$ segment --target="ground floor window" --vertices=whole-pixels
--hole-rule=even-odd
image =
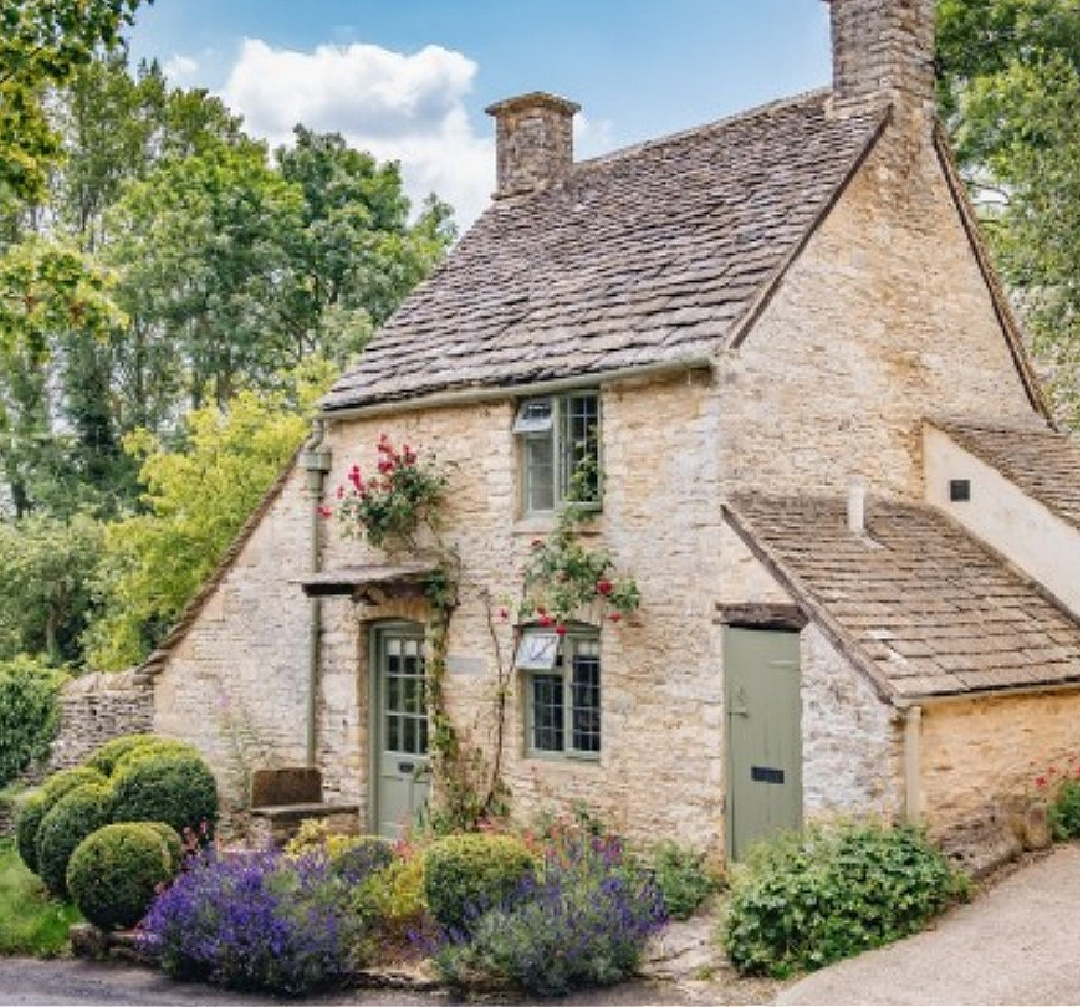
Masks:
[[[541,756],[560,756],[596,759],[601,751],[601,665],[599,639],[594,630],[575,630],[562,636],[542,631],[526,631],[519,648],[517,664],[524,676],[526,748],[530,754]]]

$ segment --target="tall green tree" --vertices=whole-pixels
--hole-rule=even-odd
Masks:
[[[938,80],[941,108],[999,267],[1025,319],[1038,360],[1049,373],[1055,408],[1063,420],[1080,427],[1080,6],[1072,0],[939,0]]]

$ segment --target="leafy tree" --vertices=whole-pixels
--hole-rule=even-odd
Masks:
[[[1080,100],[1080,7],[1072,0],[939,0],[938,80],[941,106],[971,192],[977,203],[999,267],[1025,317],[1037,356],[1050,373],[1052,393],[1060,416],[1075,425],[1080,424]]]
[[[46,88],[64,83],[77,67],[88,62],[97,46],[112,48],[119,43],[121,29],[131,23],[140,0],[5,0],[0,7],[0,205],[39,200],[44,195],[48,166],[61,154],[60,140],[49,124],[41,99]]]
[[[80,514],[69,520],[62,520],[43,514],[35,514],[18,521],[0,523],[0,568],[3,572],[3,589],[0,593],[0,661],[14,658],[20,654],[45,654],[56,664],[77,662],[80,656],[80,639],[87,626],[90,607],[90,587],[103,543],[103,527],[88,516]]]
[[[262,393],[240,392],[225,409],[210,404],[188,414],[184,444],[172,449],[148,431],[136,432],[125,439],[125,448],[141,461],[140,477],[147,488],[144,498],[148,513],[135,515],[108,527],[99,584],[105,612],[87,635],[90,665],[101,668],[121,668],[139,660],[151,650],[190,597],[194,595],[257,504],[302,441],[307,430],[306,414],[328,383],[330,371],[326,364],[304,368],[293,390]]]

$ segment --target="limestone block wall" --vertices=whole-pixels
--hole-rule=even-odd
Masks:
[[[1011,797],[1035,794],[1033,780],[1054,765],[1063,770],[1068,759],[1080,756],[1080,689],[1073,691],[984,698],[930,705],[923,708],[921,776],[923,811],[930,829],[939,833],[963,823],[988,819]]]
[[[236,560],[154,680],[154,731],[196,743],[211,765],[227,798],[237,799],[241,761],[253,761],[258,765],[302,765],[305,758],[306,675],[309,632],[309,605],[296,581],[308,569],[310,507],[303,472],[295,468]]]
[[[740,348],[718,359],[719,380],[726,393],[719,447],[726,490],[744,486],[788,494],[845,491],[853,476],[865,477],[873,494],[921,498],[921,419],[937,414],[991,416],[1000,421],[1036,420],[935,153],[929,142],[911,150],[885,135],[787,275],[784,282]]]
[[[711,628],[720,550],[718,474],[708,445],[715,442],[719,399],[705,377],[688,377],[656,385],[605,387],[602,394],[605,488],[604,508],[587,537],[612,551],[621,567],[636,577],[644,597],[640,616],[631,623],[601,627],[603,750],[599,764],[526,758],[520,679],[512,673],[503,762],[519,813],[565,806],[576,797],[602,809],[638,836],[676,835],[702,846],[719,844],[722,833],[722,685],[719,673],[719,637]],[[524,520],[519,516],[512,402],[412,413],[333,426],[329,437],[334,459],[330,495],[354,461],[373,472],[379,433],[437,457],[452,479],[443,536],[458,547],[464,562],[462,601],[451,627],[448,691],[451,710],[458,724],[484,746],[493,742],[497,639],[505,669],[512,660],[512,627],[487,617],[503,600],[520,596],[520,576],[533,539],[553,526],[551,521]],[[427,619],[423,607],[399,603],[352,609],[346,602],[325,606],[334,628],[325,653],[323,714],[320,720],[327,780],[356,779],[367,790],[367,638],[378,619]],[[341,536],[334,520],[327,521],[326,567],[377,560],[380,554]]]
[[[47,770],[51,772],[78,764],[106,741],[128,734],[153,731],[153,693],[149,679],[135,670],[114,674],[102,673],[84,675],[66,684],[60,696],[60,729],[51,747]]]

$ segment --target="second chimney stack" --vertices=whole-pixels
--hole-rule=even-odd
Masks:
[[[494,104],[485,110],[496,119],[497,186],[494,198],[501,199],[542,190],[565,180],[569,175],[573,162],[573,117],[580,109],[579,105],[548,93],[534,92]]]

